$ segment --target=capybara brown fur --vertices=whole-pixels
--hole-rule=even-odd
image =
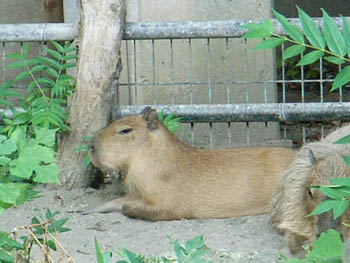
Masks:
[[[115,121],[105,128],[100,130],[92,139],[89,149],[93,164],[106,172],[121,172],[127,192],[126,196],[109,202],[91,211],[98,212],[107,212],[120,211],[127,216],[151,221],[202,218],[226,218],[266,213],[271,194],[279,180],[279,176],[290,164],[295,154],[293,150],[285,148],[243,148],[228,150],[210,150],[198,149],[183,143],[159,121],[156,111],[147,106],[140,115],[125,118]]]
[[[321,141],[307,144],[301,148],[288,168],[283,174],[269,205],[269,214],[273,225],[280,231],[285,234],[291,253],[301,256],[305,255],[305,251],[301,246],[312,243],[320,233],[328,228],[339,228],[347,236],[344,228],[339,226],[339,222],[347,221],[348,213],[335,222],[332,218],[331,213],[327,213],[316,216],[306,217],[325,197],[317,190],[310,189],[310,185],[329,184],[329,180],[336,177],[350,176],[341,155],[350,155],[350,145],[332,144],[336,141],[350,133],[350,126],[346,126],[333,132]]]

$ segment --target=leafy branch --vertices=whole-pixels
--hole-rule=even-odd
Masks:
[[[311,17],[306,14],[303,10],[297,7],[299,16],[301,23],[302,31],[295,25],[289,22],[286,17],[274,10],[273,11],[277,21],[280,23],[287,35],[283,36],[275,33],[274,25],[269,19],[265,19],[262,24],[256,24],[254,23],[243,25],[249,31],[242,37],[247,38],[265,38],[253,48],[256,50],[260,50],[274,48],[286,42],[293,44],[284,50],[283,55],[283,60],[302,54],[308,48],[313,50],[302,56],[297,65],[302,66],[311,64],[323,57],[328,62],[339,65],[350,63],[350,24],[348,20],[342,16],[343,28],[343,32],[340,31],[333,20],[323,8],[322,11],[323,14],[322,21],[323,26],[321,31]],[[346,84],[350,81],[350,67],[348,64],[338,73],[333,83],[331,91],[335,90]]]
[[[75,61],[77,57],[75,54],[77,48],[71,47],[72,43],[68,41],[64,46],[54,41],[49,42],[56,48],[56,50],[46,47],[43,51],[52,57],[38,56],[32,58],[28,58],[29,46],[28,42],[23,45],[22,53],[9,54],[7,58],[17,60],[6,67],[8,69],[24,69],[14,79],[3,85],[2,89],[7,89],[15,83],[29,78],[30,80],[26,88],[27,95],[21,98],[19,102],[25,112],[18,112],[11,106],[14,116],[13,120],[6,119],[6,128],[1,131],[11,133],[16,125],[23,125],[44,126],[52,128],[59,128],[60,132],[69,129],[65,124],[66,114],[65,107],[67,98],[72,94],[75,86],[75,78],[66,73],[66,70],[76,66]]]

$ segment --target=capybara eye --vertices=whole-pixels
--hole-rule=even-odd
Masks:
[[[119,134],[124,135],[129,133],[133,131],[133,129],[132,128],[128,128],[123,130],[122,130],[118,132]]]
[[[313,200],[313,195],[310,188],[308,188],[308,193],[310,197],[311,200]]]

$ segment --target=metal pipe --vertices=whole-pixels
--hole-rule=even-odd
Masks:
[[[78,36],[79,32],[79,24],[67,23],[35,23],[31,24],[0,24],[0,42],[10,42],[33,41],[37,41],[60,40],[72,40]]]
[[[263,20],[258,20],[236,20],[214,21],[197,21],[163,22],[127,22],[125,28],[123,38],[125,40],[160,39],[173,39],[196,38],[219,38],[232,37],[239,38],[247,31],[241,25],[249,23],[263,23]],[[59,40],[71,40],[79,36],[79,24],[65,23],[45,23],[37,24],[34,23],[30,24],[0,24],[0,42],[11,41],[36,41]],[[275,19],[271,19],[275,25],[275,32],[279,34],[284,34],[284,31]],[[287,19],[292,23],[300,27],[300,22],[298,18]],[[333,18],[338,27],[342,30],[342,22],[340,18]],[[320,28],[322,23],[320,18],[313,19]]]
[[[342,103],[283,103],[251,104],[222,104],[212,105],[208,104],[194,105],[165,105],[151,106],[159,112],[163,110],[166,115],[175,112],[175,116],[183,118],[182,122],[259,122],[274,121],[278,122],[289,121],[301,122],[306,121],[330,121],[337,120],[350,121],[350,102],[344,102]],[[121,106],[114,114],[114,119],[138,114],[143,110],[146,105],[133,105],[131,106]]]

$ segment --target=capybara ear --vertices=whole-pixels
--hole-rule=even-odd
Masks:
[[[309,150],[308,154],[310,161],[312,165],[316,165],[317,163],[317,161],[312,150]]]
[[[159,125],[159,121],[156,110],[155,110],[148,106],[142,111],[143,117],[147,124],[147,128],[151,131],[158,129]]]

